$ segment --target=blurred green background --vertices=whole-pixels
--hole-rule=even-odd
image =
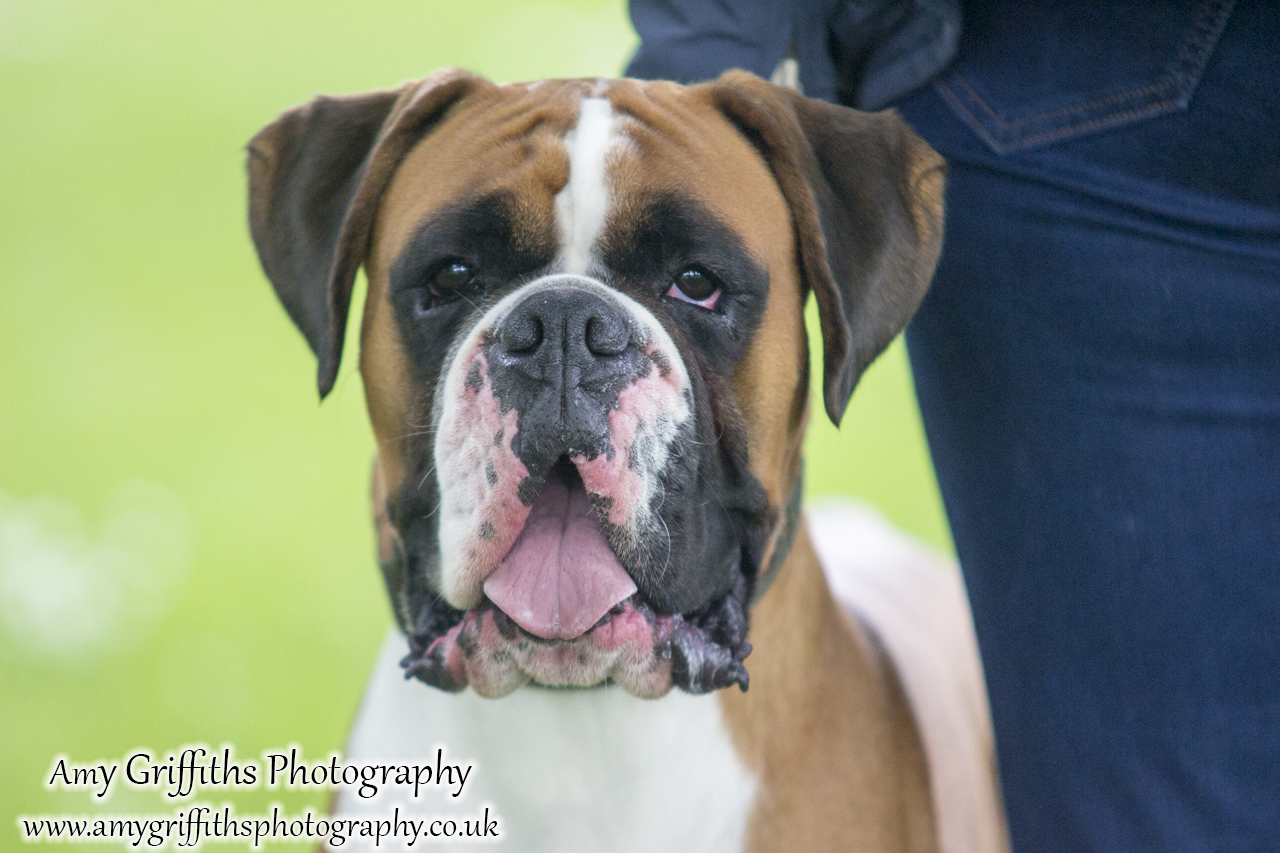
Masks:
[[[245,227],[244,142],[282,109],[320,92],[343,93],[388,86],[454,64],[499,80],[619,74],[636,40],[618,0],[403,0],[357,3],[344,0],[0,0],[0,566],[0,849],[15,849],[17,813],[168,811],[159,796],[121,790],[104,806],[85,793],[47,792],[41,785],[57,752],[81,761],[117,758],[139,746],[163,752],[189,742],[234,743],[243,758],[296,741],[313,757],[340,746],[389,618],[374,556],[366,489],[372,446],[352,344],[333,397],[317,405],[312,357],[259,271]],[[865,377],[841,432],[815,415],[808,456],[808,492],[859,494],[907,530],[945,550],[950,544],[920,427],[903,348],[898,342]],[[291,808],[324,804],[324,795],[258,791],[228,796],[244,813],[278,798]]]

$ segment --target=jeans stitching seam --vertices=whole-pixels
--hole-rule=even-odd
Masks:
[[[1101,126],[1139,116],[1159,114],[1175,104],[1176,100],[1165,100],[1154,102],[1145,106],[1118,113],[1113,113],[1076,124],[1058,127],[1030,136],[1021,137],[1011,142],[1004,142],[993,136],[960,99],[948,89],[943,93],[952,104],[969,118],[980,135],[995,149],[1002,152],[1096,128]]]
[[[1188,34],[1183,38],[1167,70],[1153,83],[1143,87],[1091,100],[1086,103],[1025,117],[1011,123],[1002,119],[973,87],[961,71],[955,70],[936,82],[950,101],[982,129],[982,135],[995,146],[1005,148],[1025,145],[1062,135],[1088,130],[1103,124],[1163,110],[1189,96],[1195,89],[1209,54],[1221,33],[1225,20],[1235,4],[1235,0],[1207,0],[1200,8]],[[1150,104],[1056,128],[1008,142],[998,142],[992,132],[965,104],[965,100],[972,100],[998,125],[997,130],[1017,132],[1018,128],[1058,117],[1087,111],[1111,103],[1140,98],[1170,87],[1174,90],[1163,98]],[[952,79],[963,86],[969,94],[968,98],[952,89]],[[1185,92],[1178,92],[1178,77],[1185,79]]]
[[[1018,144],[1029,144],[1042,141],[1060,136],[1086,131],[1115,122],[1148,114],[1157,114],[1166,110],[1177,103],[1177,99],[1166,99],[1118,113],[1113,113],[1076,124],[1065,126],[1020,139]]]
[[[1143,106],[1088,119],[1078,123],[1059,126],[1028,136],[1021,136],[1012,141],[1002,141],[996,138],[965,104],[963,99],[956,95],[944,81],[940,81],[939,86],[944,89],[949,101],[966,114],[981,130],[982,134],[993,146],[1003,149],[1009,149],[1092,129],[1114,122],[1142,115],[1161,112],[1178,103],[1178,99],[1174,97],[1162,99]]]
[[[956,71],[948,76],[957,80],[971,95],[973,100],[997,123],[1003,128],[1015,128],[1021,125],[1042,121],[1086,110],[1114,102],[1150,94],[1172,82],[1172,75],[1165,73],[1155,82],[1147,86],[1103,97],[1081,104],[1022,118],[1012,122],[1006,122],[995,112],[972,86],[962,72]],[[945,86],[947,81],[942,81]]]

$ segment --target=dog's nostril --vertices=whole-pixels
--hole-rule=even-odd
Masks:
[[[499,342],[507,352],[515,354],[532,352],[540,346],[544,337],[543,320],[534,312],[521,312],[516,316],[512,317],[502,324],[499,334]]]
[[[605,356],[619,355],[627,349],[631,335],[629,327],[625,320],[614,312],[603,312],[592,316],[587,320],[585,334],[587,347],[593,354]]]

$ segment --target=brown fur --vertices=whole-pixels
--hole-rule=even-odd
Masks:
[[[732,376],[732,395],[750,441],[751,465],[779,522],[800,470],[808,394],[808,352],[802,311],[809,291],[817,297],[824,336],[826,409],[837,422],[861,371],[903,326],[922,296],[941,245],[942,161],[892,114],[867,115],[806,100],[748,75],[735,72],[714,83],[688,88],[666,83],[615,82],[607,92],[632,144],[608,163],[613,193],[611,227],[624,222],[653,193],[673,189],[691,194],[739,234],[769,275],[769,300],[748,353]],[[305,107],[268,126],[251,145],[252,216],[256,241],[276,288],[320,356],[322,393],[336,368],[351,280],[362,259],[370,281],[362,331],[361,371],[379,451],[374,474],[375,514],[383,549],[397,547],[384,504],[406,477],[400,444],[426,427],[428,389],[414,388],[387,294],[389,270],[418,225],[443,205],[503,187],[521,199],[519,239],[544,240],[555,233],[554,197],[568,180],[568,159],[559,141],[575,122],[577,103],[595,81],[559,81],[502,87],[452,72],[378,96],[388,116],[351,193],[326,269],[282,267],[278,217],[271,208],[280,150],[303,131]],[[750,850],[936,851],[928,773],[921,742],[893,668],[866,632],[832,600],[812,546],[802,528],[774,585],[751,612],[750,692],[723,691],[719,698],[734,746],[761,782],[747,837]],[[324,307],[301,304],[308,278],[327,295]]]
[[[832,599],[807,536],[802,531],[779,578],[753,611],[751,668],[752,688],[745,694],[725,690],[719,696],[733,742],[749,767],[760,774],[760,787],[748,832],[748,851],[931,851],[937,849],[927,768],[913,720],[891,665],[866,633]]]

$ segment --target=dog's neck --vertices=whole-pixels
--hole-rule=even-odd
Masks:
[[[348,744],[348,762],[392,761],[431,764],[442,747],[446,761],[474,764],[465,793],[455,800],[447,792],[425,791],[420,798],[397,803],[384,799],[360,800],[351,790],[342,790],[335,810],[344,815],[386,816],[399,804],[402,813],[476,817],[487,807],[500,820],[504,848],[529,852],[608,849],[614,853],[647,853],[654,850],[740,851],[759,780],[746,766],[734,747],[716,697],[675,692],[658,700],[639,699],[616,687],[570,690],[527,686],[499,700],[486,699],[469,690],[453,695],[405,678],[397,660],[405,653],[405,637],[395,630],[385,643]]]
[[[911,713],[892,668],[872,635],[833,600],[804,523],[800,523],[790,552],[774,583],[752,610],[750,640],[754,649],[748,660],[752,688],[745,694],[722,690],[718,696],[735,748],[771,795],[757,800],[749,833],[755,849],[824,849],[935,850],[927,765]],[[830,822],[819,826],[795,816],[815,813],[812,802],[803,808],[786,800],[788,791],[818,792],[832,800],[816,811],[833,816]],[[897,827],[898,835],[884,836],[885,827]],[[861,799],[855,804],[848,800],[851,792]]]

